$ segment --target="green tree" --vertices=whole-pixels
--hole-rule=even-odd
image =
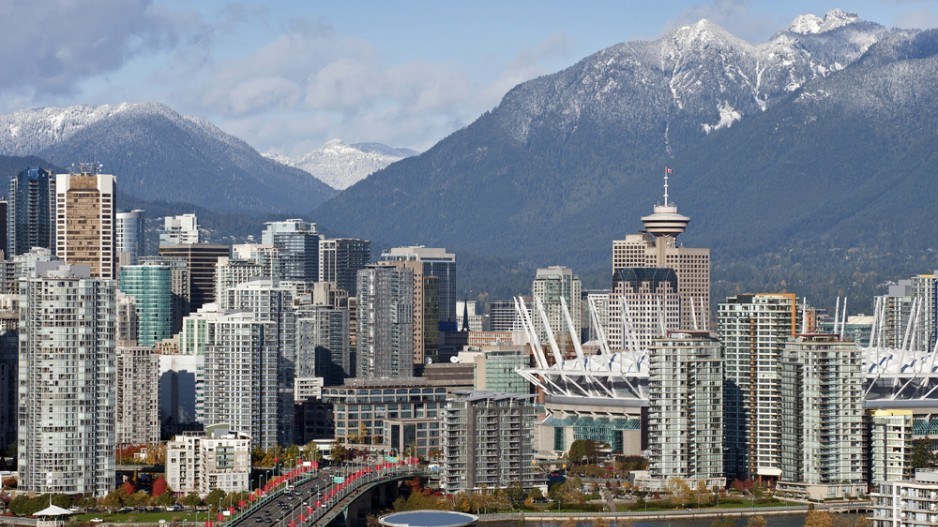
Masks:
[[[152,497],[152,503],[156,506],[163,507],[167,507],[175,504],[176,500],[172,492],[165,492],[157,496]]]
[[[216,507],[223,501],[226,496],[226,494],[224,490],[218,488],[214,488],[205,498],[205,503],[211,507]]]
[[[524,500],[525,497],[525,493],[521,483],[516,481],[511,484],[508,488],[506,493],[512,507],[512,508],[516,508],[520,506]]]
[[[575,465],[583,463],[596,462],[598,457],[599,449],[599,443],[593,440],[585,439],[581,439],[573,441],[567,454],[568,463]]]
[[[122,487],[109,492],[101,501],[101,505],[110,511],[118,510],[121,506],[124,493]]]
[[[199,506],[202,502],[202,500],[198,493],[192,492],[183,497],[179,502],[190,509],[194,509]]]
[[[81,497],[77,504],[82,510],[88,511],[92,510],[96,508],[98,504],[97,500],[93,497],[89,495],[86,495]]]
[[[124,505],[130,507],[141,507],[147,504],[149,500],[149,495],[144,491],[138,491],[127,495],[124,499]]]
[[[331,456],[334,461],[340,461],[345,459],[347,454],[347,450],[345,446],[337,436],[332,444],[331,452]]]
[[[927,439],[916,439],[912,441],[912,447],[911,464],[913,469],[934,467],[938,464],[938,460],[933,449],[931,440]]]
[[[318,446],[315,442],[310,442],[303,446],[301,453],[303,461],[314,461],[319,462],[322,458],[322,454]]]
[[[544,499],[543,493],[539,487],[532,487],[527,495],[534,501],[540,501]]]

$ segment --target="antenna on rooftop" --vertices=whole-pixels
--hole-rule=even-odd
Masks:
[[[673,171],[669,167],[665,167],[664,176],[664,206],[668,206],[668,200],[669,196],[668,191],[668,181],[669,177],[667,176]]]

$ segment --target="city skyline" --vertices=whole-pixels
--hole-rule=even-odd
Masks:
[[[880,27],[938,24],[938,3],[857,0],[819,12],[817,3],[723,0],[632,6],[601,0],[576,8],[558,2],[461,5],[429,2],[367,6],[207,2],[193,7],[180,0],[90,0],[83,10],[63,0],[9,9],[38,26],[71,15],[85,31],[66,43],[41,41],[7,66],[29,65],[19,85],[0,78],[4,104],[102,97],[162,97],[198,120],[160,104],[124,104],[0,115],[0,175],[10,182],[10,201],[0,200],[6,253],[0,254],[0,503],[22,517],[39,511],[34,494],[69,494],[85,508],[209,506],[205,525],[327,526],[343,506],[347,525],[364,525],[368,505],[482,511],[552,511],[602,498],[587,514],[645,509],[748,506],[750,516],[762,505],[844,502],[871,510],[878,527],[892,516],[938,525],[938,451],[938,267],[931,209],[938,135],[925,133],[938,119],[938,32]],[[402,140],[433,147],[339,191],[252,149],[297,149],[335,131]],[[358,508],[348,493],[404,469],[428,491],[377,492]],[[320,447],[337,466],[327,479],[317,472]],[[268,505],[283,508],[279,518],[259,514]]]

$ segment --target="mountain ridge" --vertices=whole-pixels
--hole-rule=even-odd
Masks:
[[[904,121],[924,133],[938,100],[934,59],[938,46],[928,31],[888,29],[850,15],[834,13],[802,22],[801,26],[780,31],[763,44],[748,44],[708,21],[680,27],[656,40],[616,44],[585,58],[565,70],[533,79],[511,89],[497,106],[420,155],[388,166],[314,210],[322,223],[393,245],[420,242],[500,258],[511,257],[522,265],[568,264],[588,274],[608,267],[611,241],[641,229],[640,216],[648,214],[661,193],[659,175],[666,164],[675,170],[673,197],[694,221],[681,241],[714,248],[714,281],[723,284],[714,297],[738,287],[781,289],[798,285],[827,293],[838,288],[819,284],[821,274],[795,276],[795,266],[778,251],[782,246],[806,257],[805,262],[847,271],[846,292],[869,294],[906,264],[887,260],[906,250],[919,255],[934,235],[917,238],[917,242],[896,241],[921,218],[920,212],[883,223],[873,212],[907,201],[896,189],[909,191],[907,181],[923,182],[938,165],[927,152],[938,149],[933,133],[916,139],[894,125]],[[864,230],[848,237],[857,254],[846,267],[835,259],[846,222],[864,225]],[[915,154],[928,159],[890,185],[882,181],[890,166],[902,166],[913,142]],[[742,280],[746,260],[770,262],[764,277]],[[876,242],[882,252],[869,253]],[[841,195],[857,202],[839,201]]]
[[[190,203],[220,212],[251,211],[270,211],[289,213],[307,210],[335,194],[334,190],[305,172],[284,166],[263,157],[241,139],[226,133],[206,119],[183,116],[161,103],[121,103],[110,105],[35,108],[0,116],[0,154],[17,156],[34,155],[65,168],[76,162],[102,162],[105,171],[116,175],[122,192],[145,199]]]
[[[265,153],[264,156],[283,164],[303,170],[314,176],[336,190],[343,190],[366,178],[371,174],[401,159],[419,154],[411,149],[393,147],[374,142],[348,144],[338,139],[332,139],[322,146],[298,157],[292,157],[274,153]]]

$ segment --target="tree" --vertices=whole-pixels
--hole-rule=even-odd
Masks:
[[[122,489],[116,489],[109,492],[101,501],[101,505],[107,509],[107,510],[112,511],[119,509],[121,507],[123,494]]]
[[[167,491],[162,494],[158,496],[153,496],[152,503],[156,506],[165,507],[173,505],[176,501],[176,500],[172,492]]]
[[[303,460],[314,461],[319,462],[322,458],[322,454],[316,443],[311,441],[304,446],[301,453]]]
[[[701,479],[698,482],[697,487],[694,493],[695,500],[698,507],[705,506],[710,504],[710,492],[706,485],[705,481]]]
[[[161,443],[147,445],[146,450],[146,463],[150,465],[165,465],[166,449],[166,444]]]
[[[465,491],[461,491],[455,495],[453,509],[460,512],[470,512],[471,504],[468,496]]]
[[[167,482],[163,476],[158,476],[154,481],[152,485],[151,493],[153,497],[159,497],[166,493],[168,489]]]
[[[226,496],[226,494],[224,490],[218,488],[214,488],[205,498],[205,503],[211,507],[215,507],[216,506],[223,501]]]
[[[938,465],[938,461],[932,448],[931,440],[927,439],[916,439],[912,441],[912,447],[911,464],[913,469],[934,467]]]
[[[518,508],[524,500],[525,496],[524,490],[520,482],[515,481],[508,488],[506,493],[512,508]]]
[[[140,507],[145,505],[149,500],[149,496],[146,492],[141,490],[127,495],[124,499],[124,505],[130,507]]]
[[[764,517],[760,515],[756,515],[754,516],[750,516],[747,521],[746,527],[766,527],[766,521]]]
[[[598,517],[596,518],[595,518],[593,523],[593,527],[609,527],[609,521],[602,517]]]
[[[89,495],[85,495],[79,500],[77,505],[83,510],[88,511],[95,509],[97,507],[98,503],[96,499]]]
[[[345,459],[347,454],[347,450],[345,446],[338,437],[332,442],[331,456],[334,461],[340,461]]]
[[[735,522],[729,518],[724,517],[720,517],[713,520],[710,527],[735,527]]]
[[[824,511],[813,509],[807,513],[804,526],[807,527],[833,527],[833,517],[831,513]]]
[[[673,501],[681,506],[682,508],[691,500],[692,492],[689,486],[683,479],[675,477],[670,479],[667,484],[667,488],[672,497]]]
[[[597,441],[586,439],[580,439],[574,441],[571,445],[567,455],[568,461],[572,464],[580,464],[585,459],[587,463],[591,460],[594,462],[598,459],[598,451],[599,445]]]
[[[137,489],[135,483],[130,479],[126,479],[122,485],[121,489],[125,497],[130,495],[134,493]]]
[[[532,487],[527,495],[534,501],[540,501],[544,499],[543,493],[539,487]]]
[[[197,493],[193,492],[183,497],[180,501],[183,505],[191,509],[194,509],[199,506],[202,502],[201,497]]]

